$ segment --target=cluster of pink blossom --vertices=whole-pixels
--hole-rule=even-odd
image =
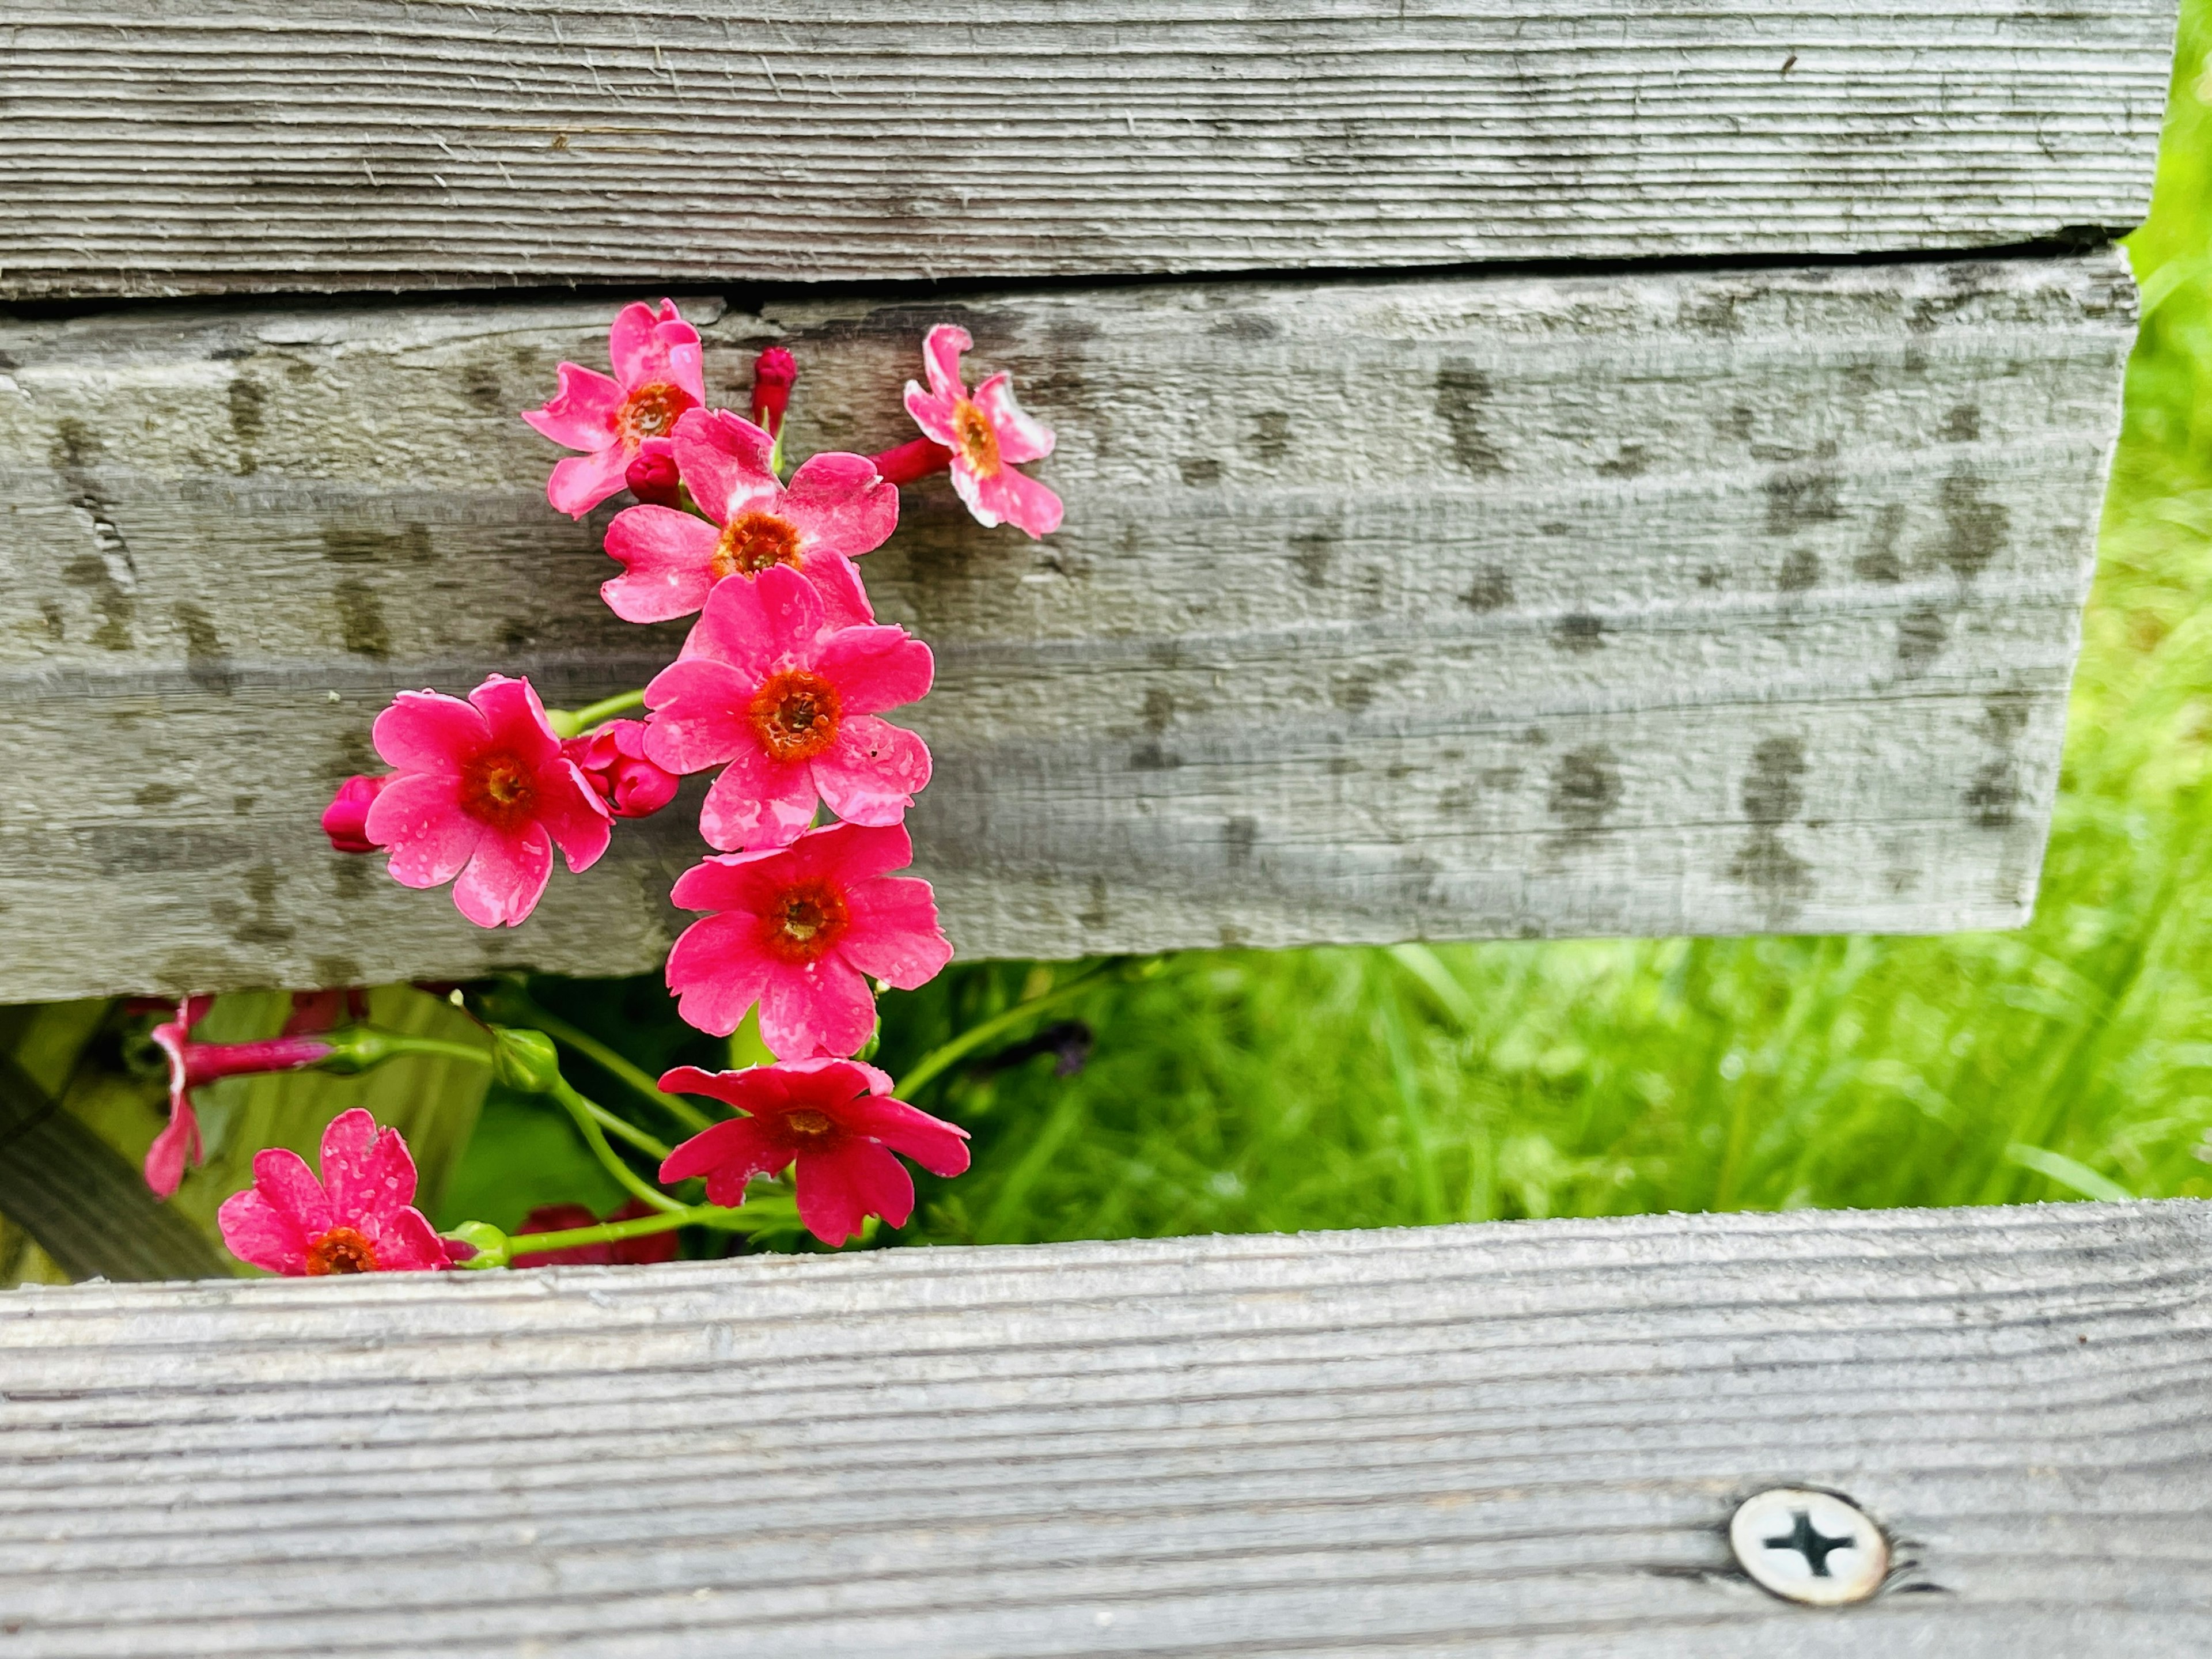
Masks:
[[[544,893],[556,851],[579,873],[604,855],[617,823],[668,807],[685,775],[712,772],[698,823],[711,854],[674,883],[673,902],[703,915],[675,943],[665,973],[685,1021],[726,1037],[751,1014],[773,1062],[718,1074],[679,1066],[659,1080],[663,1091],[714,1098],[738,1112],[667,1152],[661,1182],[703,1176],[711,1204],[738,1206],[751,1177],[792,1168],[798,1216],[824,1243],[841,1244],[872,1216],[902,1225],[915,1198],[900,1153],[944,1176],[966,1168],[965,1133],[891,1097],[891,1079],[856,1059],[874,1039],[876,988],[919,988],[951,957],[927,882],[893,874],[912,862],[904,816],[932,772],[925,742],[882,717],[927,695],[934,671],[927,646],[876,618],[857,563],[895,532],[901,485],[943,470],[977,521],[1043,536],[1060,523],[1058,497],[1015,467],[1051,453],[1053,433],[1020,410],[1004,372],[968,390],[960,366],[970,337],[951,325],[931,329],[922,346],[927,385],[908,382],[904,404],[922,435],[881,454],[817,453],[783,476],[784,422],[798,365],[781,348],[757,357],[750,416],[708,406],[701,336],[667,301],[626,307],[610,329],[611,376],[564,362],[555,396],[522,418],[574,453],[552,467],[546,495],[555,508],[580,518],[625,489],[635,499],[608,524],[604,549],[622,568],[600,591],[616,616],[639,624],[696,617],[677,659],[641,691],[571,715],[547,709],[528,679],[492,675],[463,699],[430,690],[404,692],[374,720],[373,743],[391,772],[346,781],[322,819],[334,848],[386,854],[393,879],[416,889],[448,884],[459,913],[481,927],[520,925]],[[410,1205],[414,1170],[397,1135],[351,1112],[331,1126],[319,1185],[290,1152],[260,1153],[253,1187],[223,1206],[224,1234],[240,1255],[284,1273],[446,1266],[447,1251]],[[148,1162],[149,1180],[166,1194],[198,1148],[188,1089],[223,1072],[220,1047],[190,1043],[190,1004],[155,1034],[172,1061],[172,1123]],[[243,1056],[232,1070],[319,1063],[314,1038],[300,1034],[282,1054]],[[648,1224],[623,1216],[599,1231]],[[643,720],[610,717],[642,704]]]

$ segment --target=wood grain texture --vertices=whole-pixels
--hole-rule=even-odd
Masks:
[[[937,776],[911,821],[957,946],[971,957],[1460,936],[2006,927],[2024,919],[2034,888],[2134,302],[2117,254],[2086,258],[1763,272],[1146,287],[986,297],[954,306],[792,300],[744,312],[705,301],[711,389],[741,404],[752,352],[778,338],[803,361],[793,447],[877,449],[911,432],[896,399],[929,322],[957,316],[1061,438],[1041,473],[1066,496],[1067,528],[1042,544],[974,526],[939,478],[907,492],[899,534],[863,567],[880,609],[936,648],[939,689],[911,714],[937,753]],[[512,413],[543,395],[559,357],[596,358],[607,307],[535,303],[285,313],[135,312],[1,325],[0,730],[0,899],[11,931],[0,997],[469,975],[506,963],[607,972],[651,967],[673,935],[667,884],[702,851],[688,811],[623,828],[599,870],[556,879],[539,915],[518,933],[487,933],[322,844],[314,816],[339,777],[373,766],[368,722],[392,690],[527,671],[556,705],[642,684],[681,635],[617,623],[598,601],[604,512],[577,526],[546,508],[539,485],[554,453]]]
[[[1497,260],[1985,247],[2134,225],[2147,211],[2178,0],[1839,0],[1820,7],[1770,0],[1330,0],[1292,8],[1210,0],[794,0],[769,9],[708,0],[644,12],[599,0],[14,0],[0,24],[0,296],[625,282],[936,278],[1432,264]]]
[[[0,1639],[17,1656],[834,1653],[853,1656],[1661,1655],[2200,1655],[2212,1638],[2211,1206],[2180,1202],[2009,1210],[1649,1218],[1357,1233],[933,1250],[454,1278],[21,1290],[0,1296]],[[1773,1484],[1844,1492],[1888,1529],[1898,1565],[1882,1594],[1861,1607],[1822,1613],[1774,1601],[1740,1576],[1723,1534],[1735,1503]]]

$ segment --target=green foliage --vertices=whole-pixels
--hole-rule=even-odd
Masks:
[[[2154,218],[2130,243],[2147,305],[2069,731],[2063,782],[2035,923],[2017,934],[1517,944],[1180,957],[1150,975],[1106,975],[1048,1016],[1086,1022],[1097,1048],[1080,1075],[1056,1077],[1052,1053],[952,1066],[918,1101],[972,1130],[976,1167],[957,1182],[930,1181],[906,1242],[999,1242],[1709,1209],[1965,1204],[2122,1195],[2212,1194],[2212,883],[2207,744],[2212,725],[2212,0],[2188,0]],[[959,966],[920,993],[886,997],[881,1063],[900,1075],[931,1046],[1066,979],[1072,968]],[[540,987],[565,1012],[656,1070],[687,1043],[654,987]],[[473,1155],[453,1197],[472,1190]],[[479,1141],[503,1121],[495,1100]]]

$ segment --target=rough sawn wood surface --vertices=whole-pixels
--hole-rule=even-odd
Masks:
[[[641,10],[599,0],[11,0],[0,28],[0,297],[603,282],[939,278],[1432,264],[1473,260],[1905,251],[1996,246],[2132,227],[2147,211],[2177,0],[1837,0],[1820,5],[1762,0],[1334,0],[1296,7],[1185,0],[787,0],[769,9],[714,0]]]
[[[935,1250],[474,1276],[15,1290],[0,1300],[0,1651],[32,1659],[341,1654],[679,1656],[733,1650],[914,1659],[1110,1655],[1884,1656],[2201,1655],[2212,1643],[2212,1206],[2183,1202],[1973,1211],[1644,1218],[1341,1234]],[[1735,1504],[1772,1484],[1847,1493],[1889,1531],[1896,1568],[1870,1604],[1822,1613],[1775,1601],[1741,1576],[1723,1534]]]
[[[911,433],[896,398],[929,322],[957,317],[1061,438],[1041,473],[1067,497],[1066,528],[1042,544],[969,521],[940,478],[907,492],[900,532],[863,567],[884,617],[912,626],[938,653],[938,690],[909,717],[938,758],[911,824],[957,945],[969,957],[1432,937],[1990,927],[2023,920],[2033,892],[2135,302],[2117,254],[1788,271],[1149,287],[915,304],[794,299],[747,311],[686,301],[708,324],[710,386],[742,407],[752,352],[781,338],[803,362],[793,447],[877,449]],[[503,963],[611,973],[653,966],[678,926],[667,885],[705,850],[688,807],[619,829],[609,858],[581,878],[558,871],[537,918],[489,933],[324,844],[314,819],[340,777],[374,766],[369,722],[396,688],[468,689],[489,671],[530,673],[555,705],[644,684],[682,634],[619,623],[598,600],[605,511],[574,526],[542,499],[553,449],[514,416],[551,386],[556,360],[603,353],[607,303],[294,312],[138,311],[0,325],[0,895],[9,931],[0,998],[471,975]]]

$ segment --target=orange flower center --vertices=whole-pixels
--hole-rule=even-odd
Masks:
[[[653,382],[635,389],[626,398],[617,414],[617,427],[627,448],[635,449],[643,440],[667,435],[683,414],[696,404],[682,388],[665,382]]]
[[[824,879],[802,882],[785,890],[769,908],[764,948],[786,963],[805,963],[819,959],[830,950],[848,927],[848,911],[842,892]]]
[[[972,470],[980,476],[990,477],[1001,469],[999,439],[987,415],[973,400],[962,399],[956,406],[951,422],[957,448]]]
[[[752,726],[771,758],[784,762],[805,761],[822,753],[834,744],[838,727],[839,700],[835,686],[817,674],[804,669],[784,669],[769,675],[753,698],[749,710]]]
[[[779,516],[757,511],[744,513],[723,530],[712,562],[712,573],[718,580],[734,574],[753,576],[777,563],[796,568],[800,562],[800,537],[795,527]]]
[[[533,775],[515,755],[504,751],[490,751],[474,757],[462,770],[459,789],[459,803],[471,816],[497,830],[512,833],[534,821],[538,787]]]
[[[311,1276],[364,1273],[376,1271],[377,1261],[374,1247],[363,1235],[351,1227],[339,1226],[323,1233],[312,1243],[307,1253],[307,1273]]]
[[[784,1125],[791,1132],[804,1138],[811,1139],[818,1138],[830,1133],[834,1126],[830,1117],[822,1112],[810,1109],[803,1109],[785,1114]]]

